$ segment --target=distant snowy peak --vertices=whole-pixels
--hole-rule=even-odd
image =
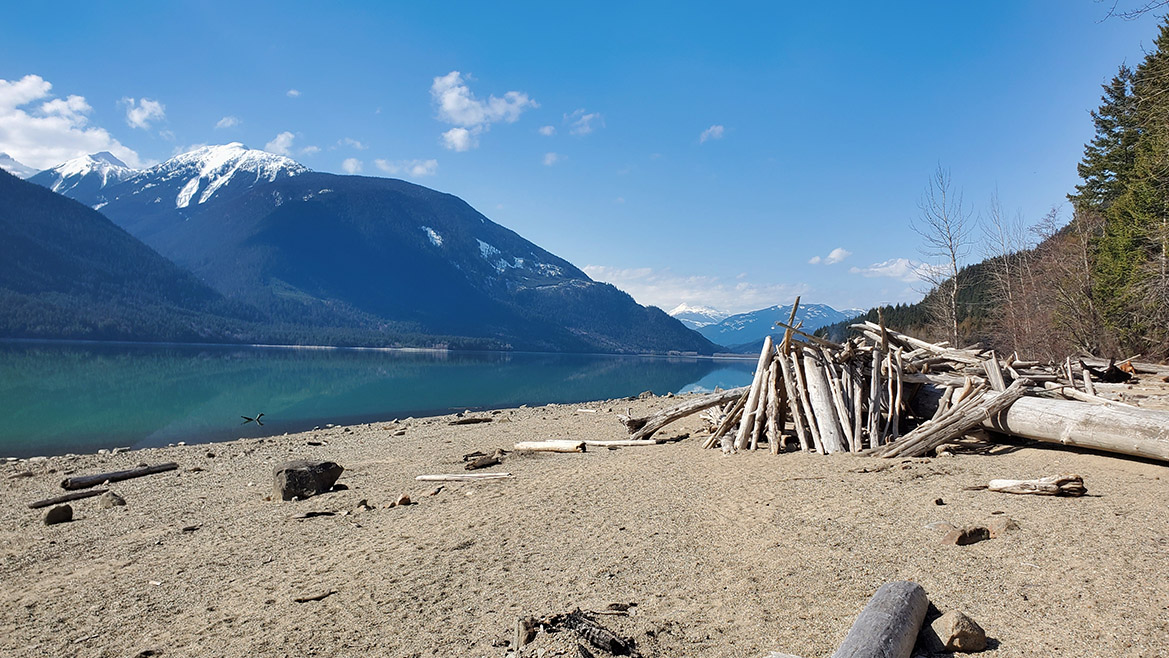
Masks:
[[[210,199],[225,186],[234,182],[249,186],[264,182],[273,182],[308,172],[309,169],[287,157],[259,150],[249,149],[239,142],[223,145],[205,146],[174,157],[139,174],[133,182],[145,184],[153,183],[157,184],[181,181],[182,185],[174,199],[176,208],[185,208],[193,204],[202,204]]]
[[[729,316],[729,314],[709,307],[699,306],[692,306],[685,303],[681,303],[667,314],[675,318],[689,328],[696,329],[720,322]]]
[[[28,166],[16,160],[7,154],[0,152],[0,169],[3,169],[20,178],[28,178],[36,174],[39,170]]]
[[[784,333],[775,323],[780,322],[787,323],[791,314],[791,305],[777,305],[767,308],[730,316],[717,323],[701,327],[698,332],[717,344],[731,347],[753,344],[764,339],[768,335],[775,336]],[[852,318],[863,313],[854,309],[839,311],[827,305],[821,304],[801,304],[796,315],[796,324],[801,324],[804,331],[811,332],[821,327]]]
[[[37,181],[56,192],[67,195],[82,186],[90,193],[124,181],[139,173],[110,153],[105,151],[94,154],[81,156],[70,160],[37,174]]]

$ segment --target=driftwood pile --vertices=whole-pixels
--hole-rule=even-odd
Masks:
[[[765,340],[751,386],[689,400],[645,418],[622,417],[632,441],[651,445],[653,433],[674,420],[702,411],[711,432],[703,446],[731,453],[757,449],[765,442],[772,453],[784,452],[792,439],[805,451],[823,453],[850,452],[890,458],[926,456],[973,431],[984,429],[1031,439],[1169,461],[1169,413],[1147,410],[1097,396],[1093,382],[1117,377],[1121,369],[1110,362],[1107,368],[1093,367],[1081,361],[1049,364],[997,356],[994,351],[932,343],[868,322],[851,325],[858,334],[841,345],[807,333],[794,326],[794,308],[780,341]]]

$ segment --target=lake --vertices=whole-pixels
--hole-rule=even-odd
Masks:
[[[485,352],[413,351],[71,343],[0,343],[0,457],[91,453],[103,448],[160,446],[178,442],[201,443],[302,431],[329,424],[354,424],[461,411],[618,398],[649,390],[661,395],[749,385],[756,360]],[[262,427],[241,420],[263,412]]]

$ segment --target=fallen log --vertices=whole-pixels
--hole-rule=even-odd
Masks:
[[[583,442],[586,446],[593,447],[627,447],[650,446],[661,445],[666,440],[584,440]]]
[[[514,447],[515,451],[546,452],[556,452],[560,453],[575,452],[586,452],[586,446],[584,441],[572,440],[550,440],[548,441],[529,441],[516,443]]]
[[[36,509],[67,502],[101,495],[109,491],[108,489],[95,489],[97,490],[79,491],[29,503],[27,507],[31,509]]]
[[[860,614],[839,648],[831,658],[910,658],[913,648],[929,607],[929,600],[923,588],[918,584],[906,581],[894,581],[881,586]]]
[[[1003,433],[1044,442],[1159,460],[1169,462],[1169,412],[1158,411],[1114,405],[1092,405],[1074,401],[1029,397],[1024,397],[1014,402],[1008,409],[992,416],[983,422],[981,426]]]
[[[679,419],[704,410],[711,407],[723,404],[737,398],[747,391],[749,387],[741,387],[688,400],[673,407],[657,412],[646,418],[636,420],[640,421],[644,420],[640,427],[631,433],[630,440],[643,440],[647,439],[664,426]]]
[[[1030,480],[1019,480],[1001,479],[991,480],[986,488],[991,491],[1018,494],[1029,494],[1076,497],[1085,495],[1086,490],[1081,476],[1073,474],[1061,474]]]
[[[171,462],[120,471],[68,478],[61,482],[61,487],[67,490],[83,489],[108,482],[115,482],[178,469],[178,464]]]
[[[465,465],[465,470],[471,471],[485,468],[502,463],[503,454],[503,450],[496,450],[494,454],[490,455],[484,455],[474,459]]]
[[[492,480],[510,478],[514,476],[510,473],[471,473],[467,474],[440,474],[420,475],[415,477],[416,481],[469,481]]]
[[[448,424],[453,426],[487,423],[494,421],[489,417],[462,417],[448,422]]]

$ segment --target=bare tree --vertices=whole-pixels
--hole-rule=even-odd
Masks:
[[[1111,7],[1103,20],[1114,17],[1126,20],[1134,20],[1141,17],[1147,13],[1156,11],[1169,5],[1169,0],[1145,0],[1132,9],[1120,9],[1120,0],[1112,0]],[[1102,2],[1107,0],[1097,0],[1097,2]]]
[[[991,285],[991,297],[993,304],[990,313],[998,336],[996,342],[1003,347],[1008,347],[1016,352],[1024,351],[1024,347],[1032,338],[1032,321],[1035,315],[1034,296],[1029,284],[1033,283],[1030,267],[1031,255],[1028,251],[1031,246],[1027,238],[1027,230],[1020,210],[1011,220],[1005,216],[996,191],[991,198],[985,220],[982,224],[984,257]]]
[[[923,238],[921,252],[930,262],[928,267],[924,268],[926,280],[933,285],[939,303],[934,310],[936,321],[944,327],[952,345],[959,346],[957,299],[961,284],[958,279],[961,264],[969,253],[972,244],[973,210],[964,204],[962,193],[954,188],[949,170],[939,165],[930,178],[919,204],[919,217],[911,222],[911,228]]]

